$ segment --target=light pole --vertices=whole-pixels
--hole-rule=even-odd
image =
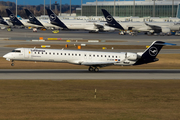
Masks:
[[[96,17],[97,15],[97,0],[96,1]]]
[[[61,15],[61,3],[62,5],[61,0],[60,1],[60,17]]]
[[[173,16],[174,12],[174,0],[172,0],[172,17],[174,17],[174,14]]]
[[[70,1],[70,17],[71,15],[71,0]]]
[[[153,17],[155,17],[155,0],[152,1],[154,1],[153,8]]]
[[[115,15],[115,0],[114,1],[114,17]]]
[[[81,17],[82,15],[82,9],[83,11],[82,6],[82,0],[81,1]]]
[[[133,5],[133,16],[135,16],[135,0],[134,0]]]
[[[16,18],[17,16],[17,0],[16,1]]]
[[[50,10],[51,8],[51,0],[50,1]]]
[[[45,14],[45,0],[44,1],[44,16]]]

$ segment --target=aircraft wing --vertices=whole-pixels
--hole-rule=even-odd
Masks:
[[[154,30],[157,29],[161,29],[161,27],[159,26],[147,24],[145,21],[145,25],[149,26],[150,28]]]
[[[104,27],[104,25],[99,23],[94,23],[94,25],[95,25],[97,29],[103,29]]]

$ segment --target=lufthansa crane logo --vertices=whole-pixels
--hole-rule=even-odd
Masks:
[[[31,13],[29,16],[30,21],[31,19],[32,21],[34,17]]]
[[[158,49],[155,47],[151,47],[149,50],[149,54],[152,56],[156,56],[158,53]]]
[[[50,15],[50,20],[53,21],[57,20],[56,19],[56,16],[53,14]]]
[[[12,14],[9,16],[11,20],[12,20],[16,17]]]
[[[112,22],[113,19],[111,15],[110,15],[106,17],[106,19],[108,22]]]

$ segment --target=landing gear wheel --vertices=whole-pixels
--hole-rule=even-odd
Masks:
[[[96,66],[94,69],[95,72],[98,72],[99,70]]]
[[[88,70],[91,72],[94,70],[93,67],[90,66]]]
[[[11,66],[14,66],[14,63],[12,63]]]

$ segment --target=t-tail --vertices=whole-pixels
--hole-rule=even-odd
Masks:
[[[3,16],[0,16],[0,24],[7,25],[8,25],[6,21],[3,21],[5,20],[1,17]]]
[[[163,46],[168,45],[174,45],[172,46],[176,45],[176,44],[161,42],[163,41],[154,41],[143,53],[140,58],[134,65],[138,65],[143,64],[154,62],[160,60],[157,58],[156,57],[162,48]]]
[[[107,25],[111,27],[117,28],[123,30],[125,29],[110,15],[112,14],[110,14],[104,9],[102,9],[102,11],[107,23],[109,23]]]
[[[34,16],[34,14],[27,9],[25,9],[26,14],[29,19],[29,23],[41,26],[43,27],[42,23]]]
[[[21,25],[19,26],[23,25],[24,26],[20,20],[8,9],[6,9],[6,11],[13,25]]]
[[[48,9],[46,9],[51,22],[51,24],[58,26],[65,29],[68,29],[66,25],[61,21],[53,11],[47,8]]]

